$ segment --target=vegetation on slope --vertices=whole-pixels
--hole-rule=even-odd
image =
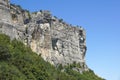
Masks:
[[[29,47],[25,46],[23,43],[16,40],[10,41],[10,38],[8,36],[1,34],[0,35],[0,80],[102,80],[104,79],[100,78],[94,74],[94,72],[90,70],[90,71],[85,72],[82,74],[81,74],[77,72],[72,70],[69,66],[65,67],[65,72],[61,72],[61,68],[60,67],[56,69],[56,68],[49,63],[44,61],[42,58],[33,52],[32,51]]]

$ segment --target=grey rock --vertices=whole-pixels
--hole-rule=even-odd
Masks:
[[[29,11],[25,10],[24,11],[21,7],[11,4],[13,5],[9,5],[9,1],[8,0],[4,1],[5,0],[0,0],[0,2],[4,3],[7,6],[0,4],[0,33],[3,33],[7,35],[12,39],[16,38],[16,39],[21,41],[26,45],[28,46],[35,52],[39,55],[45,60],[56,66],[59,64],[65,65],[70,64],[74,63],[72,62],[80,63],[82,67],[83,66],[82,70],[75,68],[77,69],[73,69],[76,70],[80,72],[88,69],[87,65],[85,63],[85,56],[87,48],[86,45],[86,34],[85,30],[81,27],[73,26],[64,22],[64,21],[55,17],[52,17],[51,13],[48,11],[42,11],[33,13],[29,13]],[[4,15],[4,16],[1,15],[5,14]]]

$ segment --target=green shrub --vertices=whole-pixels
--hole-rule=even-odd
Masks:
[[[8,60],[10,57],[11,56],[7,47],[3,46],[0,45],[0,60]]]
[[[56,68],[48,62],[44,61],[43,58],[42,58],[33,52],[32,51],[29,47],[25,46],[23,43],[16,40],[10,41],[10,38],[8,36],[1,34],[0,35],[0,80],[103,80],[103,79],[96,76],[92,70],[86,71],[88,72],[83,72],[83,74],[80,74],[80,73],[73,70],[71,69],[74,67],[79,67],[80,69],[80,65],[75,63],[74,61],[74,63],[64,67],[61,64]],[[64,72],[61,72],[61,70],[64,70]]]

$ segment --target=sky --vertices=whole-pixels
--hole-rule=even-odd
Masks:
[[[95,73],[101,77],[105,78],[107,80],[120,80],[120,0],[11,0],[11,3],[14,3],[20,5],[25,9],[30,10],[30,12],[32,12],[42,10],[47,10],[51,11],[52,15],[62,19],[66,22],[73,25],[78,25],[84,27],[86,31],[86,38],[87,49],[86,58],[86,62],[89,68],[91,68]]]

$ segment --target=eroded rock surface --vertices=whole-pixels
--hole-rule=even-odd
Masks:
[[[45,60],[56,66],[60,64],[64,65],[71,64],[74,62],[79,63],[82,67],[83,65],[83,69],[86,70],[88,69],[85,63],[85,54],[87,49],[86,44],[86,34],[85,30],[81,27],[73,26],[64,22],[62,19],[59,19],[55,17],[53,17],[49,11],[41,11],[32,13],[28,12],[30,11],[24,10],[19,6],[13,5],[14,4],[9,5],[9,1],[8,0],[4,1],[5,0],[0,0],[1,3],[5,3],[4,4],[0,4],[0,33],[3,33],[7,35],[12,39],[16,38],[17,39],[21,41],[26,45],[30,47],[33,51],[42,56],[44,60]],[[1,15],[5,14],[4,15],[4,16]],[[6,5],[8,6],[5,6]]]

